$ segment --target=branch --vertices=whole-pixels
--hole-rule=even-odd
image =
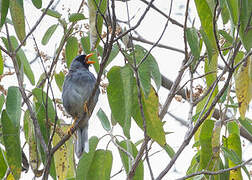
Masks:
[[[235,170],[247,164],[252,161],[252,158],[251,158],[246,161],[238,165],[231,168],[224,169],[217,171],[202,171],[194,173],[191,174],[178,179],[176,180],[184,180],[189,178],[192,177],[203,174],[208,175],[216,175],[220,174],[233,170]]]

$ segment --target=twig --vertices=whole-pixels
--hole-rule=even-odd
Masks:
[[[220,174],[233,170],[235,170],[247,164],[252,161],[252,158],[251,158],[246,161],[236,166],[229,168],[216,171],[202,171],[194,173],[191,174],[178,179],[176,180],[184,180],[189,178],[192,177],[203,174],[208,175],[216,175]]]

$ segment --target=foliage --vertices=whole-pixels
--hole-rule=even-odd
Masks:
[[[122,5],[128,10],[130,2],[119,2],[104,0],[90,0],[80,3],[78,10],[62,10],[58,7],[41,0],[34,0],[30,3],[22,0],[0,0],[0,110],[1,114],[0,131],[0,178],[17,179],[25,176],[25,170],[30,166],[34,176],[48,179],[49,174],[53,179],[110,179],[124,171],[128,179],[150,179],[147,172],[150,171],[150,176],[156,175],[158,180],[165,176],[189,143],[194,140],[192,149],[196,152],[190,156],[191,162],[186,173],[188,179],[243,179],[242,170],[250,178],[247,168],[247,161],[243,164],[243,149],[241,135],[251,141],[252,133],[252,122],[248,110],[251,104],[252,92],[252,0],[196,0],[182,4],[186,11],[183,25],[149,1],[140,0],[148,5],[143,11],[141,16],[137,15],[130,19],[129,12],[124,16],[124,21],[119,21],[116,16]],[[65,77],[68,72],[72,61],[77,55],[95,53],[89,60],[95,61],[94,68],[98,83],[96,87],[101,89],[108,104],[102,105],[97,112],[92,114],[92,121],[100,120],[103,136],[93,136],[89,138],[89,152],[84,152],[78,162],[74,154],[74,135],[68,132],[76,129],[77,124],[69,125],[70,119],[64,109],[60,98]],[[162,116],[160,112],[172,111],[170,104],[174,98],[181,104],[181,99],[175,94],[180,94],[190,107],[188,115],[188,132],[182,134],[173,128],[173,132],[185,137],[178,149],[169,139],[171,135],[168,116]],[[161,75],[161,58],[153,50],[156,46],[183,53],[184,59],[178,73],[177,77],[172,84],[167,85],[165,76],[170,76],[169,71]],[[137,27],[142,27],[142,20],[147,19],[150,7],[168,20],[158,41],[154,42],[144,39],[138,31]],[[181,50],[161,44],[159,41],[165,39],[166,29],[170,21],[182,30],[185,49]],[[153,171],[154,165],[150,162],[151,156],[163,152],[170,159],[161,170]],[[27,6],[34,6],[37,13],[42,15],[32,27]],[[196,10],[195,18],[200,25],[196,26],[190,19],[192,15],[188,8],[194,3]],[[46,28],[41,28],[39,38],[35,33],[46,18],[50,19]],[[160,93],[161,86],[170,90],[167,97]],[[44,48],[49,49],[55,48],[53,54],[43,52]],[[119,163],[123,170],[113,174]],[[179,87],[179,83],[185,81],[187,88]],[[170,64],[178,59],[167,58]],[[16,76],[15,80],[8,82],[8,78]],[[31,62],[30,54],[37,57]],[[139,18],[134,26],[131,21]],[[161,155],[156,163],[163,161]],[[34,46],[34,50],[29,46],[30,41]],[[139,135],[136,140],[134,129]],[[230,118],[227,112],[233,113]],[[35,60],[39,67],[33,64]],[[24,143],[28,151],[23,148]],[[93,100],[91,96],[88,102]],[[208,170],[208,173],[201,171]]]

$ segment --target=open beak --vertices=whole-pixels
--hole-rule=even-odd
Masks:
[[[91,61],[87,60],[92,56],[95,54],[93,53],[91,53],[87,55],[86,54],[85,61],[87,64],[94,64],[95,62],[96,61]]]

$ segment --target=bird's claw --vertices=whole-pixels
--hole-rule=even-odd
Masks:
[[[87,100],[84,104],[83,109],[84,107],[84,112],[87,112],[90,117],[91,115],[91,114],[88,109],[87,102]]]

